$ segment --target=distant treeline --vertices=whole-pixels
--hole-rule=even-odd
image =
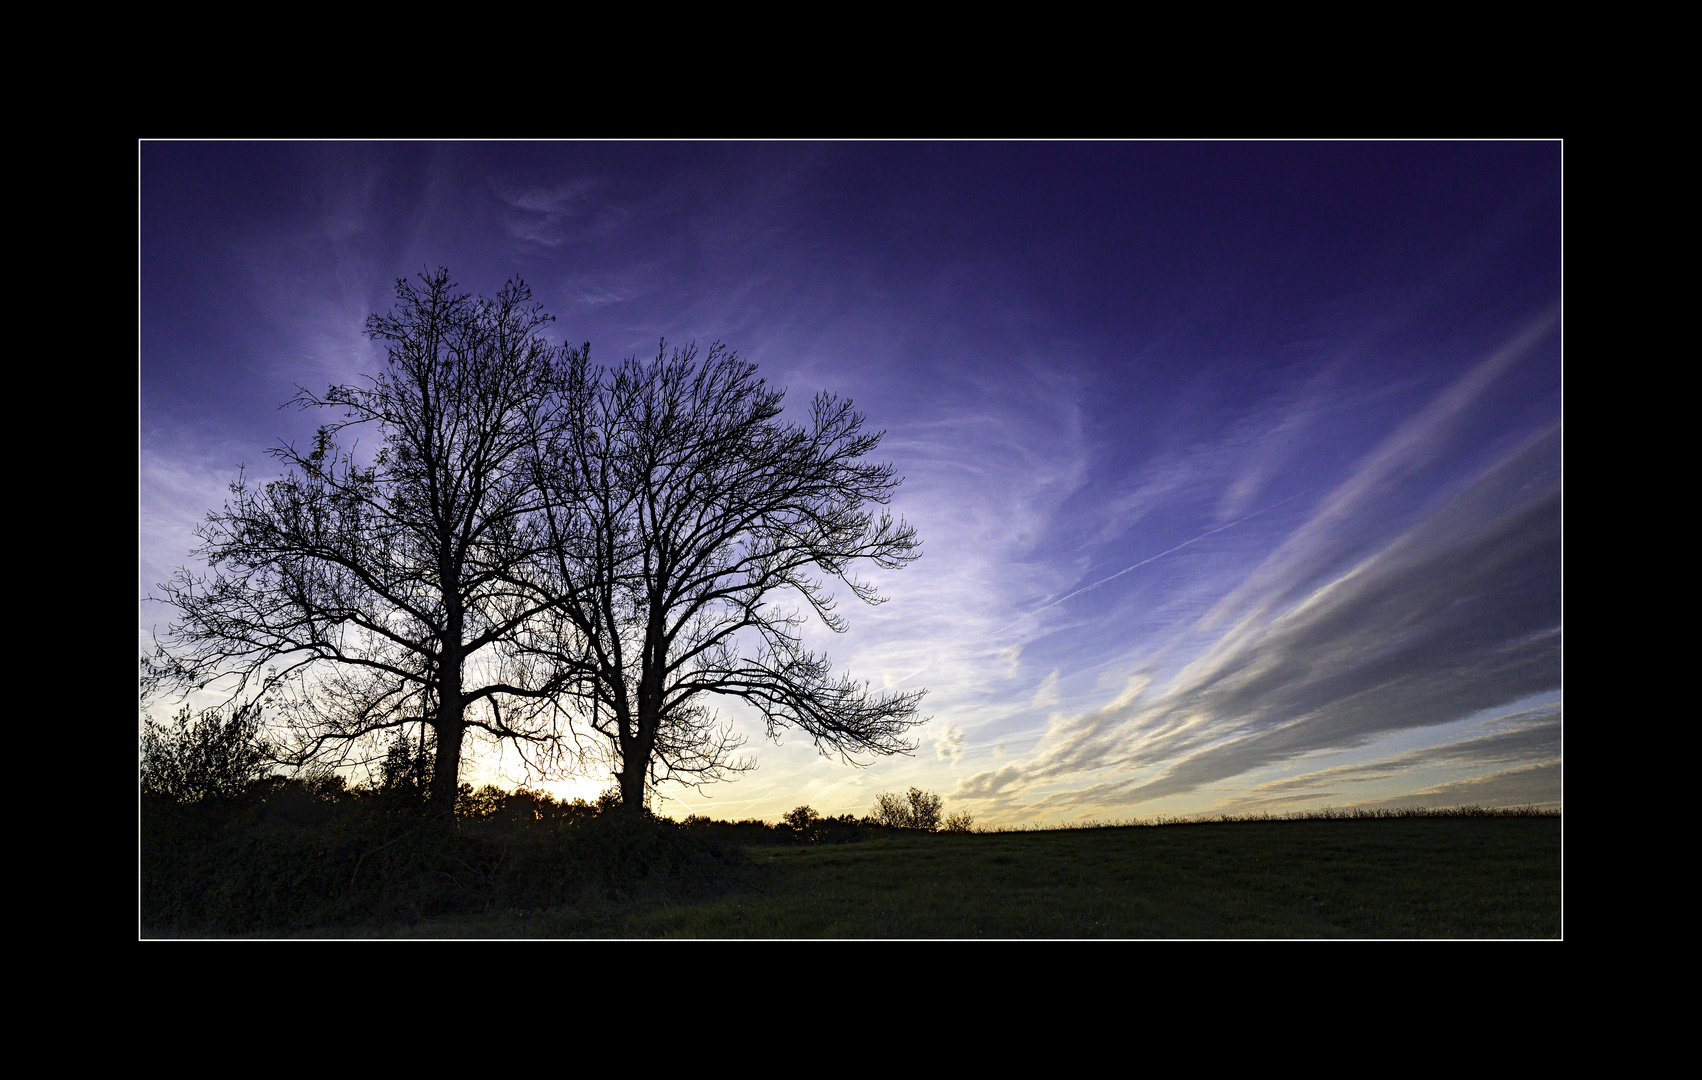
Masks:
[[[974,830],[981,832],[1023,832],[1237,823],[1336,820],[1385,820],[1389,819],[1562,817],[1561,809],[1527,805],[1512,807],[1484,807],[1474,804],[1448,807],[1419,806],[1396,808],[1371,807],[1325,808],[1280,813],[1258,812],[1235,814],[1230,813],[1121,819],[1100,819],[1060,823],[1038,823]]]

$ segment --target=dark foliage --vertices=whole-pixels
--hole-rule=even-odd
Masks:
[[[141,923],[146,933],[206,935],[273,933],[374,922],[411,922],[434,916],[626,901],[645,896],[681,901],[710,895],[743,882],[751,867],[737,847],[709,834],[646,816],[604,813],[581,801],[562,804],[545,796],[461,787],[470,811],[458,823],[420,812],[423,803],[400,804],[383,792],[345,788],[339,781],[287,781],[256,786],[243,801],[192,804],[151,796],[143,799],[141,827]]]
[[[398,731],[389,746],[379,774],[379,790],[399,796],[425,799],[429,793],[435,755],[434,740],[430,739],[427,727],[420,725],[420,737],[411,740],[404,731]]]
[[[232,799],[242,797],[253,785],[271,774],[273,749],[260,732],[260,706],[255,702],[249,706],[205,710],[196,715],[185,705],[167,725],[148,720],[142,734],[140,749],[140,784],[143,795],[193,804],[207,799]]]
[[[800,831],[804,830],[820,819],[820,815],[808,805],[802,805],[782,816],[782,823]]]
[[[812,816],[800,824],[796,810],[788,813],[780,824],[772,824],[760,819],[748,819],[737,821],[720,821],[701,815],[690,816],[681,823],[684,828],[720,838],[726,842],[740,845],[785,846],[801,844],[839,844],[856,842],[887,832],[884,827],[866,818],[860,819],[850,815],[831,817]]]

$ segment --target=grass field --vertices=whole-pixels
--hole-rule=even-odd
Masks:
[[[302,936],[477,937],[1080,939],[1105,938],[1558,938],[1561,934],[1561,818],[1552,816],[1263,821],[983,834],[893,835],[851,844],[751,847],[748,878],[718,898],[686,905],[637,895],[624,904],[596,903],[332,931]]]

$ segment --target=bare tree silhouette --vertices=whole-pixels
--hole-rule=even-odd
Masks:
[[[551,400],[555,354],[539,334],[551,317],[529,304],[530,290],[515,278],[491,300],[461,293],[444,269],[397,285],[394,311],[368,319],[367,333],[387,346],[387,367],[363,385],[333,386],[322,396],[302,390],[295,404],[342,413],[320,429],[311,451],[282,445],[269,452],[288,470],[280,479],[259,485],[240,478],[223,509],[210,514],[198,533],[211,573],[200,577],[181,569],[161,590],[181,614],[146,665],[145,684],[189,690],[229,679],[236,698],[271,693],[285,703],[283,761],[346,760],[373,737],[423,723],[435,737],[430,801],[443,813],[453,811],[466,731],[475,729],[550,753],[559,733],[549,677],[509,647],[517,629],[538,615],[537,591],[529,585],[542,558],[532,452]],[[336,437],[364,426],[383,440],[375,458],[363,465]]]
[[[342,413],[319,429],[312,449],[273,448],[286,474],[263,485],[240,479],[198,532],[210,574],[181,571],[159,589],[180,614],[145,665],[144,690],[204,688],[224,680],[233,700],[270,702],[279,760],[294,764],[381,763],[387,786],[417,785],[429,751],[431,804],[453,814],[466,733],[510,741],[543,770],[583,748],[566,737],[582,720],[611,764],[625,808],[642,809],[648,789],[667,778],[703,784],[750,766],[733,755],[740,742],[708,706],[710,696],[741,698],[764,716],[770,738],[794,726],[840,757],[903,752],[923,691],[875,695],[801,644],[806,610],[841,632],[830,578],[870,605],[884,599],[853,573],[859,562],[897,569],[920,556],[914,529],[882,511],[900,482],[889,465],[864,460],[881,442],[849,402],[818,394],[804,426],[779,421],[783,392],[768,388],[752,366],[718,345],[700,359],[693,347],[609,368],[591,366],[586,348],[555,351],[540,336],[548,317],[517,278],[490,300],[461,293],[444,270],[398,284],[394,311],[368,319],[368,335],[387,344],[386,368],[364,384],[298,394],[296,405]],[[337,442],[345,431],[366,428],[382,440],[370,462]]]
[[[900,482],[890,465],[866,461],[885,433],[869,433],[850,402],[818,394],[805,426],[779,421],[784,392],[767,387],[750,364],[718,345],[700,358],[692,347],[608,368],[591,366],[588,345],[563,355],[559,405],[542,435],[537,477],[548,561],[549,618],[528,623],[520,636],[529,654],[552,665],[578,702],[580,716],[601,736],[626,807],[638,812],[651,786],[668,779],[701,784],[751,766],[733,755],[741,742],[708,706],[712,695],[742,699],[763,715],[770,738],[793,726],[809,734],[825,755],[892,754],[913,748],[905,737],[924,691],[878,695],[846,675],[834,677],[827,657],[804,648],[799,631],[810,611],[837,633],[846,629],[827,579],[836,579],[865,604],[883,602],[872,586],[852,574],[858,562],[900,568],[921,554],[914,528],[868,507],[886,505]]]

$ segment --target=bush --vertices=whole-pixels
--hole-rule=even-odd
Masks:
[[[968,833],[974,831],[974,821],[972,815],[967,812],[957,812],[947,817],[943,827],[944,831],[955,833]]]
[[[157,800],[145,802],[141,816],[140,919],[147,934],[287,933],[306,928],[349,926],[373,920],[403,924],[434,916],[476,915],[513,909],[538,910],[564,905],[629,904],[636,899],[686,901],[734,888],[749,878],[752,864],[735,843],[651,818],[585,815],[519,823],[503,815],[450,822],[393,811],[384,799],[337,795],[333,785],[291,780],[275,782],[258,808],[230,802],[196,806]]]
[[[255,782],[270,776],[274,750],[261,734],[260,706],[258,702],[226,709],[208,709],[195,716],[187,705],[166,725],[148,720],[141,737],[140,783],[143,795],[186,803],[242,797]]]
[[[942,797],[912,786],[907,795],[901,796],[895,793],[885,792],[878,794],[871,817],[876,824],[894,828],[915,829],[932,832],[940,829]]]

